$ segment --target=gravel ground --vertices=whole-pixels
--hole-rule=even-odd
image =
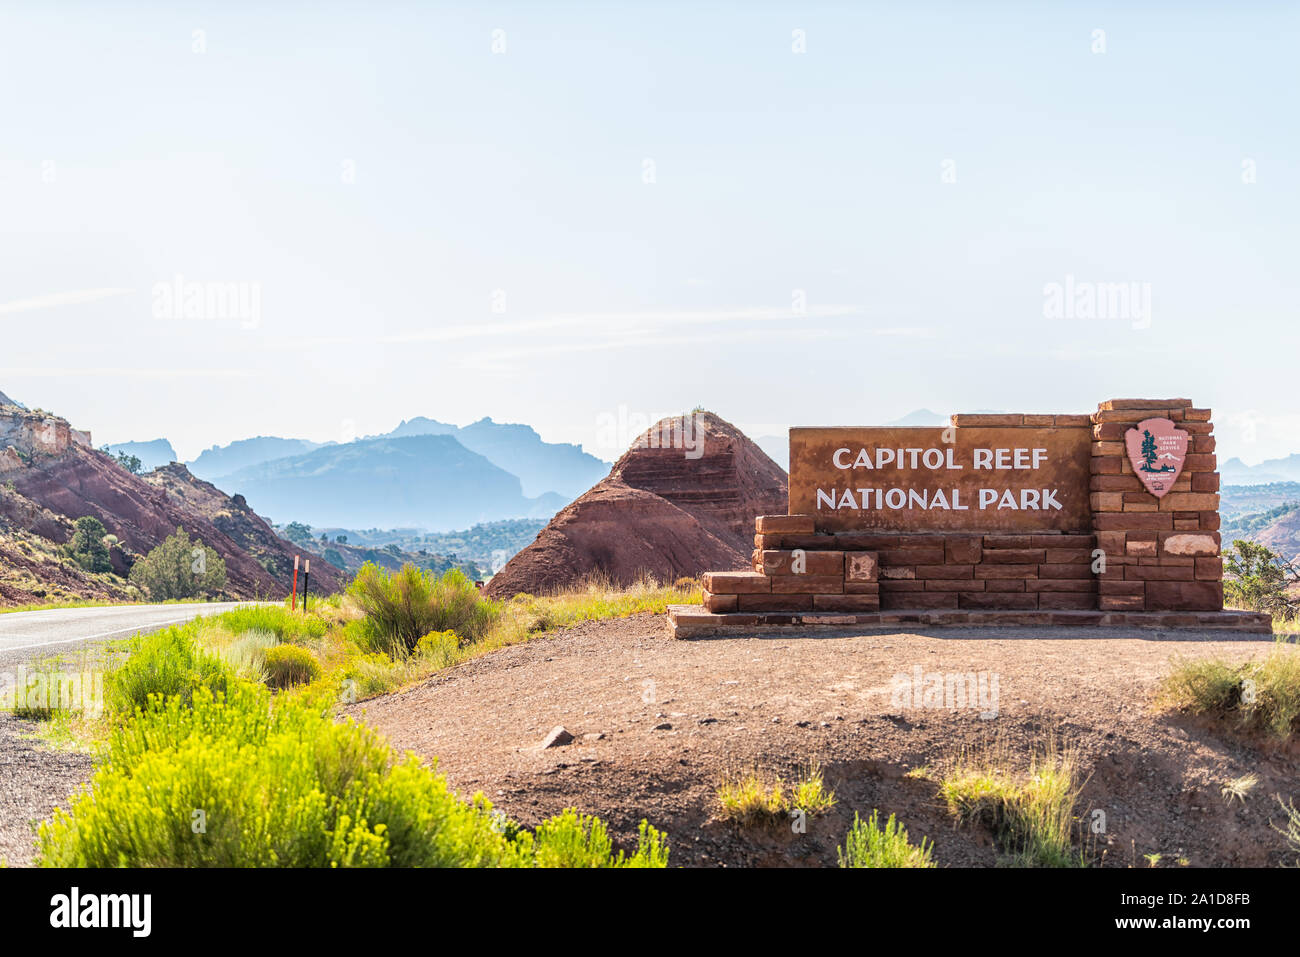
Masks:
[[[1147,866],[1143,855],[1161,853],[1163,866],[1275,866],[1295,859],[1270,823],[1282,820],[1274,795],[1300,799],[1296,745],[1282,746],[1155,709],[1152,696],[1175,655],[1216,656],[1238,660],[1268,652],[1269,637],[1060,629],[1047,636],[1029,629],[937,629],[924,634],[888,632],[679,640],[668,639],[662,616],[588,623],[468,662],[414,689],[356,704],[350,712],[387,735],[393,744],[432,759],[464,796],[480,791],[513,818],[531,826],[570,805],[605,818],[621,847],[635,846],[636,825],[642,817],[668,833],[676,866],[832,866],[854,812],[896,812],[914,836],[931,837],[939,866],[993,866],[999,859],[991,834],[975,829],[954,830],[931,772],[964,749],[998,748],[1021,770],[1035,746],[1052,735],[1076,751],[1085,781],[1079,809],[1083,819],[1104,811],[1106,828],[1093,842],[1093,862],[1109,866]],[[718,817],[715,790],[722,773],[756,767],[790,778],[810,761],[820,762],[840,804],[798,836],[788,827],[738,829]],[[971,707],[919,707],[894,700],[890,680],[919,666],[925,675],[981,673],[999,678],[998,716],[985,720]],[[1253,772],[1260,780],[1245,801],[1226,802],[1222,784]],[[556,724],[576,736],[567,747],[537,748]]]
[[[28,866],[33,863],[35,850],[35,822],[48,818],[56,806],[67,806],[69,796],[88,780],[92,772],[92,760],[88,754],[50,749],[29,736],[35,727],[31,723],[14,718],[11,714],[0,712],[0,809],[0,858],[10,866]]]

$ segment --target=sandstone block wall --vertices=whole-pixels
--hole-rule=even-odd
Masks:
[[[1223,595],[1219,527],[1219,481],[1210,410],[1194,408],[1188,399],[1114,399],[1101,403],[1093,415],[953,415],[953,427],[1091,427],[1090,530],[1013,534],[906,532],[817,532],[811,515],[760,516],[757,521],[751,572],[705,574],[704,608],[711,612],[864,612],[881,610],[1130,611],[1221,611]],[[1172,489],[1160,499],[1146,490],[1130,464],[1123,437],[1137,422],[1156,417],[1169,419],[1191,436],[1183,469]]]
[[[1210,410],[1194,408],[1190,399],[1118,399],[1102,402],[1093,418],[1091,504],[1097,547],[1105,553],[1106,567],[1099,575],[1099,608],[1103,610],[1214,610],[1222,608],[1223,596],[1219,506],[1220,483]],[[1148,418],[1167,418],[1190,436],[1183,469],[1170,491],[1158,499],[1147,491],[1133,469],[1123,441],[1126,431]]]

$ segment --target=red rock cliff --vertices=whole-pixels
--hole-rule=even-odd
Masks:
[[[610,475],[558,514],[528,547],[519,553],[489,583],[486,591],[499,598],[522,592],[547,593],[578,584],[590,575],[606,575],[614,584],[628,584],[647,573],[664,582],[714,569],[749,567],[755,516],[787,511],[786,473],[734,426],[709,412],[664,419],[642,435],[614,466]]]

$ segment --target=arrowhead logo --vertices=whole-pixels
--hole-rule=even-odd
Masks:
[[[1143,421],[1127,431],[1125,440],[1130,461],[1135,472],[1149,492],[1159,498],[1170,490],[1182,470],[1189,442],[1189,434],[1178,428],[1170,419],[1154,418]]]

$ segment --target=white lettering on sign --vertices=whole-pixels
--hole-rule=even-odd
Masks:
[[[962,501],[960,489],[938,490],[895,488],[816,489],[816,508],[867,510],[970,510],[971,504]],[[833,464],[840,470],[864,469],[875,470],[891,467],[897,469],[960,470],[966,467],[956,461],[954,448],[861,448],[856,451],[847,447],[837,449],[832,456]],[[979,510],[1060,511],[1063,507],[1054,488],[1032,488],[1010,489],[980,488],[974,506]],[[971,467],[975,470],[1002,471],[1038,470],[1047,460],[1047,448],[974,448],[971,455]]]
[[[816,508],[865,510],[936,510],[969,510],[970,505],[962,502],[959,489],[944,490],[894,488],[816,489]],[[1000,489],[982,488],[978,490],[976,506],[978,510],[1058,511],[1063,508],[1055,489]]]
[[[955,462],[955,450],[951,448],[901,448],[897,449],[879,448],[874,450],[874,460],[870,450],[862,447],[850,463],[849,457],[854,455],[852,448],[839,448],[833,454],[832,459],[835,466],[843,470],[862,468],[878,470],[888,467],[914,469],[924,468],[934,471],[945,469],[959,470],[965,467]]]
[[[1013,449],[1003,448],[994,449],[978,448],[973,451],[974,469],[1016,470],[1037,469],[1046,459],[1047,450],[1040,448],[1017,448]]]

